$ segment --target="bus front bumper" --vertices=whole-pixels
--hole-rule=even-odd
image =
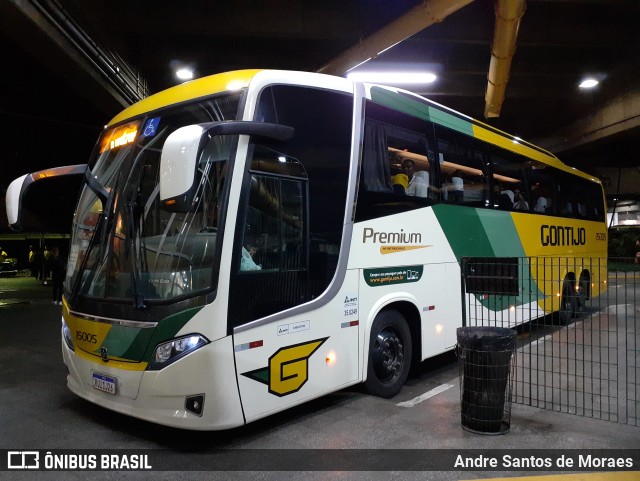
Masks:
[[[232,337],[227,337],[206,345],[163,369],[154,371],[117,368],[96,357],[95,361],[78,356],[62,339],[63,361],[67,368],[67,385],[73,393],[93,403],[114,411],[158,424],[185,429],[200,430],[221,430],[239,426],[245,423],[240,402],[233,358]],[[99,379],[98,383],[103,389],[115,391],[115,394],[94,388],[94,377]]]

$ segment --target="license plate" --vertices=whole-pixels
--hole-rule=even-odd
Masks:
[[[93,373],[93,388],[112,394],[116,395],[116,379],[112,377],[103,374],[97,373]]]

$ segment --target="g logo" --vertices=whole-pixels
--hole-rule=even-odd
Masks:
[[[299,391],[308,379],[308,364],[310,356],[329,338],[325,338],[282,348],[275,352],[269,359],[269,366],[242,374],[245,376],[262,383],[267,384],[270,393],[282,397]]]

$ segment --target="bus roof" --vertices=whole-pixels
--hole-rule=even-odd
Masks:
[[[136,103],[125,109],[117,115],[109,122],[108,127],[136,116],[165,107],[230,90],[234,90],[246,87],[255,74],[262,70],[256,69],[251,70],[241,70],[211,75],[183,83],[152,95]]]

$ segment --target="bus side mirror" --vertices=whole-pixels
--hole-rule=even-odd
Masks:
[[[160,164],[160,201],[167,210],[181,212],[187,211],[195,193],[195,185],[197,161],[204,130],[201,125],[191,125],[177,129],[167,137],[162,150]]]
[[[269,140],[282,141],[290,139],[294,133],[294,128],[282,125],[262,122],[238,121],[225,121],[191,125],[179,128],[170,134],[165,141],[161,154],[159,184],[160,182],[160,201],[166,210],[176,212],[188,212],[191,208],[198,186],[197,169],[202,150],[211,137],[218,135],[248,135],[261,137]]]
[[[41,181],[85,174],[87,171],[87,164],[79,164],[75,165],[65,166],[46,169],[21,176],[12,181],[7,189],[5,199],[7,216],[9,227],[16,232],[22,229],[22,220],[23,205],[25,196],[34,184]]]

